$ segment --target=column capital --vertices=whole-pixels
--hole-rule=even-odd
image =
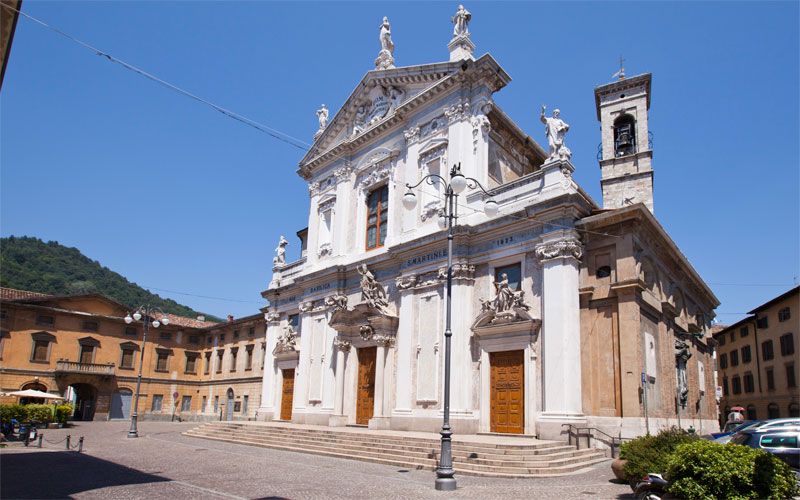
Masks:
[[[393,346],[395,339],[393,336],[385,335],[376,335],[372,337],[378,346],[386,347],[388,348]]]
[[[349,341],[338,338],[336,338],[333,343],[335,348],[340,351],[345,352],[351,351],[350,350],[351,346],[351,342]]]
[[[535,247],[535,254],[538,259],[543,262],[561,258],[572,258],[579,261],[582,254],[582,247],[578,237],[567,236],[562,238],[543,242]]]

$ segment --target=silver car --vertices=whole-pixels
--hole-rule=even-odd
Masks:
[[[770,429],[762,430],[763,427],[741,431],[734,435],[730,442],[732,444],[746,445],[752,448],[762,449],[775,455],[794,469],[800,468],[800,426],[789,426],[780,426]]]

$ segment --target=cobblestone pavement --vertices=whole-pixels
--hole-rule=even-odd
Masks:
[[[26,498],[85,498],[89,499],[180,498],[204,499],[235,498],[447,498],[451,497],[468,498],[631,498],[629,486],[611,482],[610,462],[604,462],[583,473],[555,478],[525,479],[509,479],[457,476],[459,487],[454,493],[433,491],[434,474],[430,471],[401,469],[396,467],[212,441],[183,436],[179,433],[199,424],[143,421],[139,423],[140,439],[126,438],[129,423],[125,422],[102,422],[80,423],[69,429],[43,431],[45,439],[43,449],[10,447],[0,451],[0,495],[3,499]],[[65,450],[65,443],[59,443],[69,433],[75,445],[79,436],[85,436],[83,454]]]

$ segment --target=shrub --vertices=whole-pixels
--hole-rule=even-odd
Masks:
[[[48,423],[53,421],[53,406],[44,404],[30,404],[26,405],[27,415],[27,419],[30,421],[40,423]]]
[[[697,436],[676,427],[663,430],[658,435],[646,435],[622,444],[620,452],[620,458],[627,460],[624,471],[628,481],[635,481],[649,473],[658,473],[662,474],[666,472],[669,455],[681,444],[698,440]]]
[[[68,420],[73,414],[74,409],[71,404],[63,404],[56,407],[56,411],[55,420],[59,423],[66,424]]]
[[[0,422],[9,423],[13,418],[21,422],[28,420],[28,414],[26,406],[18,404],[0,404]]]
[[[667,478],[670,482],[668,489],[670,493],[686,499],[706,499],[723,498],[727,499],[790,498],[798,492],[793,472],[788,466],[776,457],[766,452],[745,446],[731,444],[725,445],[703,440],[697,440],[677,447],[668,460]]]

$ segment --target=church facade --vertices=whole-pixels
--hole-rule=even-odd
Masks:
[[[594,201],[573,179],[566,124],[557,110],[540,112],[549,143],[544,147],[524,132],[492,99],[511,79],[489,54],[476,58],[469,32],[470,14],[461,8],[455,17],[448,62],[395,67],[390,22],[383,19],[376,69],[368,72],[333,118],[323,106],[313,147],[300,162],[297,173],[309,185],[309,229],[299,232],[303,254],[298,261],[285,263],[286,240],[281,238],[273,264],[273,278],[265,291],[266,347],[259,419],[337,426],[364,425],[374,429],[439,430],[443,412],[447,259],[447,234],[441,227],[446,188],[436,175],[448,181],[455,164],[464,176],[477,180],[456,198],[452,263],[452,325],[451,422],[455,433],[496,432],[558,438],[565,424],[596,427],[612,435],[632,436],[676,424],[708,432],[717,425],[710,324],[718,300],[653,215],[653,153],[648,138],[651,74],[625,78],[594,89],[602,143],[602,205]],[[407,210],[402,201],[409,188],[429,176],[414,192],[417,203]]]

